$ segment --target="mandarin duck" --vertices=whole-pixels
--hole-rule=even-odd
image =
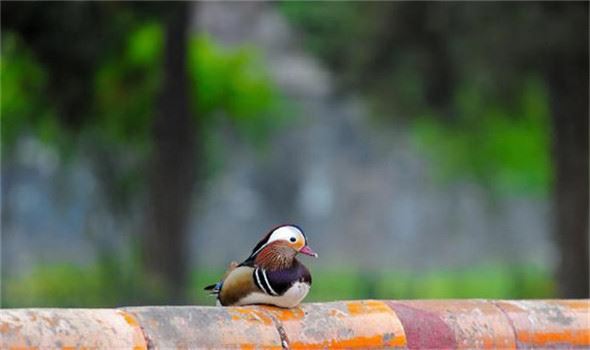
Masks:
[[[312,280],[309,270],[300,262],[295,257],[299,253],[315,257],[319,256],[307,245],[306,236],[298,226],[292,225],[281,225],[271,230],[256,244],[248,258],[239,264],[233,262],[220,282],[203,288],[217,297],[217,305],[232,306],[256,304],[266,304],[286,308],[296,307],[307,295],[311,286]]]

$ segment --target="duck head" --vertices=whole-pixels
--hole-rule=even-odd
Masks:
[[[293,262],[295,257],[298,253],[318,258],[318,254],[309,247],[306,237],[302,230],[298,227],[294,225],[281,225],[271,230],[254,248],[250,257],[258,265],[271,269],[285,268],[290,266]]]

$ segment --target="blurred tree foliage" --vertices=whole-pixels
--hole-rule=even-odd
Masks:
[[[218,46],[206,35],[191,37],[188,63],[190,76],[193,86],[191,99],[194,117],[206,127],[217,128],[220,118],[227,118],[248,141],[255,143],[261,142],[284,121],[283,102],[261,63],[261,58],[253,48],[227,49]],[[154,113],[154,104],[161,79],[161,62],[163,46],[162,27],[158,22],[148,21],[137,25],[125,35],[125,44],[120,53],[106,59],[97,69],[91,80],[93,97],[86,102],[94,106],[80,127],[92,130],[112,144],[123,144],[140,152],[148,152],[150,141],[150,127]],[[81,132],[72,133],[61,124],[60,113],[55,104],[47,95],[48,85],[48,73],[16,32],[7,31],[2,37],[2,92],[1,109],[3,146],[7,147],[6,152],[10,151],[18,137],[31,132],[52,147],[57,147],[67,138],[72,142],[87,135]]]
[[[164,286],[165,292],[153,297],[150,302],[182,302],[188,277],[186,243],[186,223],[191,207],[193,191],[199,191],[198,183],[211,173],[212,165],[219,161],[220,143],[214,136],[216,127],[229,125],[252,142],[261,144],[268,132],[280,123],[281,98],[276,92],[255,50],[248,48],[233,50],[223,49],[206,37],[189,35],[188,16],[193,13],[188,3],[163,4],[154,3],[42,3],[24,2],[20,3],[2,3],[2,90],[1,111],[3,155],[10,155],[19,138],[24,135],[39,137],[68,158],[87,157],[96,169],[95,173],[104,191],[104,199],[115,217],[126,215],[133,198],[146,192],[149,197],[141,237],[147,283]]]
[[[337,73],[340,89],[361,91],[382,115],[405,116],[418,142],[441,166],[441,172],[449,179],[466,176],[476,179],[495,191],[541,193],[553,188],[556,219],[555,238],[560,250],[560,262],[556,273],[560,295],[568,297],[588,296],[588,48],[588,2],[503,2],[481,3],[446,2],[319,2],[311,6],[302,2],[281,2],[280,7],[286,15],[306,36],[305,44]]]
[[[509,108],[485,99],[476,88],[462,87],[457,90],[455,123],[449,125],[430,114],[423,115],[413,122],[412,128],[417,145],[435,159],[436,168],[443,179],[450,181],[467,176],[483,184],[491,189],[490,194],[546,194],[550,188],[551,180],[550,137],[550,123],[548,103],[548,97],[543,84],[537,79],[529,79],[516,106]]]
[[[442,171],[447,179],[468,175],[492,188],[536,190],[543,192],[549,189],[551,175],[548,139],[549,109],[544,85],[532,67],[515,67],[515,50],[523,50],[512,43],[497,48],[512,38],[506,23],[519,26],[530,17],[526,5],[512,9],[508,6],[472,5],[444,3],[335,3],[321,2],[312,7],[296,2],[287,2],[280,4],[287,16],[307,34],[305,43],[325,61],[327,65],[337,72],[341,90],[357,89],[362,91],[382,115],[396,115],[398,119],[409,118],[418,143],[443,165]],[[496,20],[503,17],[501,27]],[[524,164],[515,164],[520,160],[526,160]],[[495,172],[501,172],[503,176],[496,176]]]

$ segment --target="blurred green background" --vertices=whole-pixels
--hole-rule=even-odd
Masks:
[[[106,306],[148,304],[215,303],[201,288],[219,279],[230,261],[243,259],[268,229],[279,223],[301,224],[320,258],[306,261],[314,277],[308,301],[365,298],[538,298],[588,297],[588,2],[501,2],[489,3],[415,2],[291,2],[148,2],[2,2],[1,87],[2,186],[1,307],[66,306]]]

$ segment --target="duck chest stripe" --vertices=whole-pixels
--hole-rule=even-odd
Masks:
[[[257,286],[257,287],[267,294],[271,294],[266,285],[265,286],[261,277],[260,278],[260,273],[262,272],[260,268],[257,268],[254,270],[255,282]]]
[[[256,268],[253,273],[254,277],[254,281],[257,287],[262,290],[266,293],[266,291],[263,287],[260,281],[260,279],[258,275],[258,268]]]
[[[276,296],[279,294],[277,293],[276,293],[269,282],[267,275],[265,270],[262,270],[262,274],[267,287],[268,287],[268,289],[271,293],[271,294]]]

